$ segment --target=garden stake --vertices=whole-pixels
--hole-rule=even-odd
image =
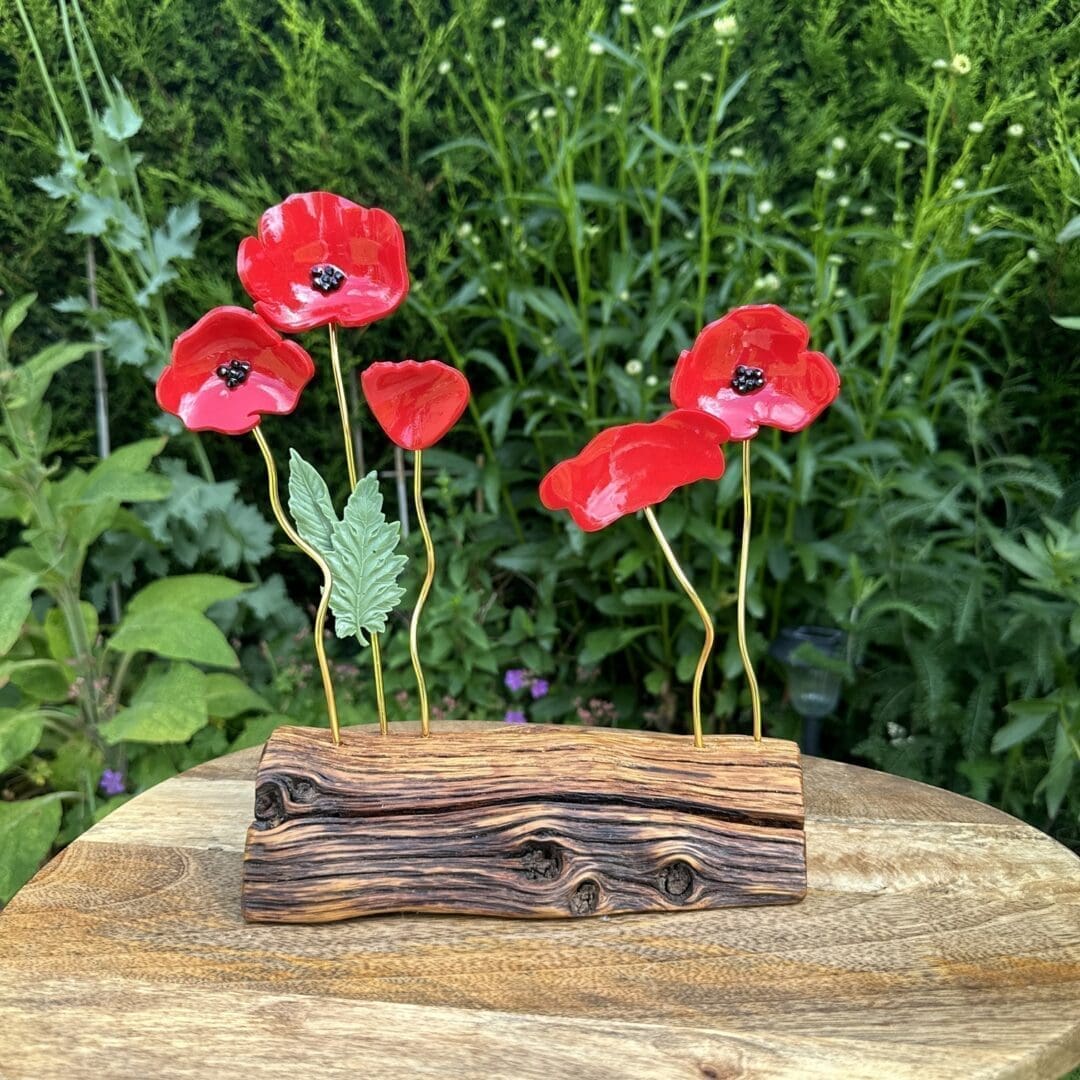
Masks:
[[[750,440],[742,442],[742,467],[743,517],[740,560],[738,581],[737,628],[739,649],[751,697],[753,716],[753,738],[759,742],[762,738],[762,725],[760,695],[757,679],[747,646],[746,629],[746,600],[749,542],[751,523]]]
[[[332,738],[335,745],[340,745],[340,729],[335,696],[325,649],[325,624],[331,596],[332,578],[330,569],[321,555],[298,534],[286,516],[280,501],[276,466],[269,447],[260,427],[256,426],[252,432],[265,461],[268,479],[268,493],[273,512],[281,528],[295,545],[317,564],[323,575],[323,585],[314,625],[314,643],[325,694]]]
[[[652,507],[666,498],[675,488],[704,479],[720,479],[726,466],[721,446],[731,435],[725,423],[703,412],[679,409],[653,422],[614,426],[598,434],[577,456],[557,464],[543,479],[539,491],[542,503],[550,509],[568,509],[575,523],[585,531],[594,532],[637,510],[642,510],[673,573],[695,607],[705,627],[705,639],[695,673],[692,696],[693,741],[696,749],[704,749],[700,699],[703,676],[716,637],[710,614],[687,577],[661,529]]]
[[[695,673],[692,696],[692,711],[695,748],[704,749],[704,744],[700,703],[702,679],[715,639],[715,633],[712,620],[700,597],[689,581],[660,527],[652,507],[647,505],[644,509],[644,514],[665,556],[673,574],[689,597],[702,620],[705,630],[705,639]]]
[[[719,419],[728,427],[731,440],[742,442],[742,475],[743,517],[738,584],[737,628],[738,646],[752,702],[754,741],[762,742],[762,721],[759,687],[746,643],[746,602],[751,516],[750,442],[763,425],[790,432],[803,431],[837,396],[840,384],[838,372],[825,354],[808,350],[810,331],[806,325],[780,307],[768,304],[739,307],[702,329],[692,347],[681,354],[671,380],[670,399],[680,409],[696,410]]]
[[[426,554],[426,572],[410,622],[410,654],[417,681],[421,716],[421,735],[427,738],[430,734],[428,697],[418,649],[418,629],[422,610],[428,597],[435,573],[435,552],[423,505],[422,482],[422,450],[416,450],[414,457],[414,500],[418,525],[423,536]]]
[[[329,323],[328,327],[333,375],[341,419],[342,431],[345,448],[350,493],[356,488],[358,479],[354,451],[354,442],[349,417],[349,412],[339,355],[337,337],[337,329],[334,323]],[[380,645],[378,634],[373,632],[369,634],[378,715],[381,735],[388,735],[388,723],[386,710]]]
[[[419,655],[418,636],[420,618],[436,572],[434,547],[423,506],[422,471],[422,452],[439,441],[461,416],[469,402],[470,390],[468,381],[460,371],[436,360],[422,361],[407,360],[398,362],[380,362],[372,364],[362,373],[361,382],[366,400],[380,426],[399,450],[408,449],[414,452],[414,500],[418,525],[423,536],[426,555],[426,572],[410,622],[410,654],[417,682],[420,707],[421,735],[426,738],[431,733],[427,690]]]

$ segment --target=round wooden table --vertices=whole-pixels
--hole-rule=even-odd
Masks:
[[[547,922],[450,917],[382,917],[316,926],[245,925],[240,916],[241,853],[252,812],[256,749],[205,764],[136,797],[71,845],[18,894],[0,917],[0,1076],[7,1080],[103,1076],[127,1078],[293,1076],[368,1078],[596,1078],[921,1077],[1058,1077],[1080,1061],[1080,859],[1033,828],[975,801],[888,775],[816,759],[805,759],[809,895],[798,906]]]

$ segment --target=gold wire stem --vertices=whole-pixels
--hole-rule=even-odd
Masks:
[[[336,326],[331,322],[328,326],[332,369],[341,420],[343,438],[345,449],[350,494],[356,488],[358,480],[355,458],[354,445],[349,416],[349,412],[343,375],[340,360]],[[381,650],[377,634],[371,632],[370,639],[373,671],[380,731],[385,736],[388,732],[388,726],[383,681]]]
[[[422,485],[422,451],[416,450],[414,457],[414,500],[418,524],[424,539],[427,561],[427,571],[413,613],[410,625],[410,653],[417,681],[421,714],[421,734],[425,737],[430,735],[429,712],[426,685],[420,661],[417,641],[420,616],[430,590],[435,572],[435,553],[423,506]]]
[[[320,554],[303,539],[288,520],[280,501],[277,471],[271,451],[260,426],[253,428],[253,434],[263,456],[267,469],[269,499],[277,522],[291,541],[317,564],[323,575],[323,588],[315,619],[314,632],[314,642],[325,694],[332,738],[335,745],[340,745],[340,728],[335,695],[325,650],[325,623],[331,595],[332,579],[330,568]]]
[[[651,507],[645,507],[645,516],[670,567],[673,574],[692,602],[703,623],[705,631],[705,640],[698,662],[693,682],[692,701],[692,710],[695,748],[703,749],[705,745],[703,735],[701,712],[701,687],[706,666],[714,644],[715,634],[712,620],[702,600],[688,579],[663,532]]]
[[[753,716],[753,738],[759,742],[762,738],[762,720],[760,696],[756,675],[748,651],[746,632],[746,603],[749,545],[751,524],[750,439],[742,443],[742,461],[743,517],[738,586],[737,621],[738,645],[751,697]]]

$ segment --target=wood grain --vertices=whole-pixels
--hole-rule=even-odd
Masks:
[[[602,729],[503,726],[488,730],[375,739],[351,733],[335,748],[321,728],[279,728],[266,745],[256,780],[255,821],[249,830],[244,864],[243,911],[247,920],[263,922],[321,922],[396,911],[551,918],[797,902],[806,890],[803,793],[798,748],[794,743],[734,736],[709,738],[701,750],[686,738]]]
[[[990,807],[944,791],[852,766],[804,757],[809,893],[800,905],[577,920],[515,920],[445,916],[386,916],[325,925],[247,925],[240,916],[241,854],[251,816],[258,751],[246,751],[199,767],[134,799],[72,844],[0,913],[0,1077],[6,1080],[69,1080],[73,1076],[262,1078],[299,1066],[331,1080],[390,1076],[498,1080],[682,1080],[885,1077],[894,1080],[1055,1080],[1080,1062],[1080,860],[1040,832]]]

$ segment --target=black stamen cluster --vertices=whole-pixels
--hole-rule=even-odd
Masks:
[[[339,268],[331,264],[318,264],[311,267],[310,274],[312,286],[323,293],[328,294],[340,288],[346,279],[346,274]]]
[[[225,383],[229,390],[234,390],[246,381],[250,373],[251,365],[248,361],[232,358],[228,362],[217,367],[216,373]]]
[[[739,365],[735,369],[730,385],[737,394],[746,395],[756,392],[766,385],[765,372],[760,368]]]

